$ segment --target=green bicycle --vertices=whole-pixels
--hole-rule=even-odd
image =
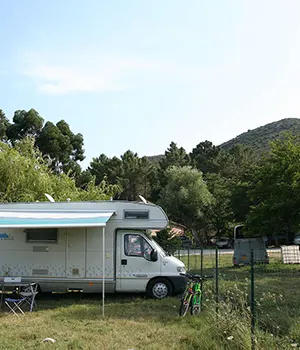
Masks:
[[[202,288],[203,281],[213,277],[208,276],[202,277],[199,275],[181,274],[188,278],[186,288],[181,298],[181,303],[179,313],[180,316],[184,317],[187,313],[190,307],[191,315],[198,316],[201,311],[202,297],[203,293]]]

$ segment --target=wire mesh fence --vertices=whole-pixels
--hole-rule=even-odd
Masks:
[[[248,250],[239,264],[236,264],[236,250],[200,249],[186,249],[175,252],[175,256],[181,259],[190,273],[198,273],[202,275],[213,275],[214,279],[205,286],[204,306],[216,313],[216,325],[220,336],[232,344],[230,348],[234,349],[234,339],[248,337],[249,341],[242,346],[238,345],[242,349],[288,349],[300,347],[300,309],[299,305],[300,295],[300,255],[299,246],[283,246],[276,249]]]

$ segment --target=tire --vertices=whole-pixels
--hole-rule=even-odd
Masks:
[[[196,316],[198,316],[200,314],[201,310],[201,301],[202,297],[201,294],[195,294],[192,301],[191,310],[191,315]]]
[[[179,314],[182,318],[183,317],[187,314],[189,307],[189,303],[184,303],[184,301],[182,301],[180,307]]]
[[[191,315],[196,316],[198,316],[201,312],[201,304],[197,304],[199,305],[192,305],[191,310]]]
[[[168,296],[172,295],[173,290],[172,287],[171,283],[166,279],[157,279],[150,281],[147,288],[148,295],[156,299],[162,299]]]

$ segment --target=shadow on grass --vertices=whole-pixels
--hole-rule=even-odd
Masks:
[[[123,319],[135,321],[142,320],[146,317],[154,321],[165,322],[171,322],[175,317],[177,319],[181,299],[177,296],[159,300],[152,299],[143,294],[109,294],[105,296],[105,317],[112,319]],[[86,321],[91,321],[97,319],[102,319],[102,294],[62,294],[58,295],[46,294],[41,294],[37,300],[38,305],[37,312],[43,312],[49,310],[54,311],[50,317],[60,319],[70,319]]]
[[[87,294],[81,293],[52,294],[52,293],[40,293],[36,299],[40,309],[46,310],[47,309],[54,309],[58,308],[71,306],[76,305],[85,305],[89,304],[94,305],[98,305],[102,304],[102,294],[100,293]],[[150,299],[144,294],[135,294],[124,293],[120,294],[105,294],[105,304],[109,305],[115,303],[122,304],[131,303],[138,299],[143,300]]]

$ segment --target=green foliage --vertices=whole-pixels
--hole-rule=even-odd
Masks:
[[[22,139],[28,136],[32,137],[36,137],[40,132],[43,126],[44,120],[35,109],[30,109],[28,112],[24,110],[18,110],[14,113],[13,122],[7,129],[6,133],[8,138],[13,144],[17,141]]]
[[[300,209],[300,145],[297,138],[287,134],[284,139],[272,142],[270,155],[262,160],[253,173],[252,185],[249,191],[252,204],[251,210],[247,219],[248,229],[259,235],[264,234],[271,235],[295,232],[299,229],[300,221],[299,213]]]
[[[231,203],[230,199],[231,195],[231,184],[229,180],[219,174],[207,174],[205,178],[209,190],[213,196],[213,200],[208,208],[206,212],[206,222],[208,222],[210,229],[216,232],[217,237],[226,236],[232,234],[233,230],[232,224],[233,220],[233,213],[231,207]]]
[[[219,166],[218,161],[218,157],[221,150],[220,148],[214,145],[209,141],[205,140],[207,141],[201,142],[194,148],[190,154],[190,156],[194,165],[201,171],[205,174],[208,173],[214,173],[218,172]]]
[[[146,158],[139,158],[137,154],[131,151],[127,151],[121,156],[123,173],[123,177],[121,180],[121,185],[123,189],[121,196],[122,199],[133,200],[137,200],[139,193],[147,197],[147,188],[148,182],[147,175],[151,173],[152,165]]]
[[[10,125],[8,120],[4,112],[0,109],[0,141],[2,141],[2,142],[7,140],[7,136],[6,133],[9,126]]]
[[[98,157],[93,159],[88,169],[90,173],[96,177],[96,185],[106,176],[109,183],[116,184],[120,187],[120,193],[117,194],[120,199],[133,200],[138,200],[138,195],[142,195],[148,199],[151,195],[151,184],[154,184],[155,170],[155,166],[145,157],[140,158],[137,154],[129,150],[122,155],[120,159],[116,157],[110,158],[103,154]]]
[[[35,109],[15,111],[11,125],[2,110],[0,110],[0,138],[1,144],[0,167],[0,197],[2,201],[21,201],[44,200],[44,192],[50,193],[56,200],[75,199],[98,199],[111,197],[128,200],[138,200],[138,195],[142,195],[148,200],[161,203],[172,219],[187,226],[198,243],[199,233],[207,238],[213,234],[222,235],[230,234],[235,223],[247,222],[246,229],[253,230],[252,234],[264,234],[273,235],[298,231],[300,223],[299,214],[300,187],[299,182],[299,140],[293,136],[284,137],[282,131],[291,130],[300,136],[300,119],[285,119],[247,132],[220,146],[215,146],[209,141],[199,142],[189,155],[183,148],[172,141],[164,156],[152,157],[140,157],[132,151],[126,151],[120,158],[114,157],[110,158],[103,154],[93,159],[87,170],[82,171],[78,162],[84,160],[83,136],[72,132],[68,124],[63,119],[55,124],[42,118]],[[261,153],[269,150],[268,141],[273,140],[270,153],[261,158]]]
[[[44,120],[35,109],[30,109],[29,111],[19,110],[14,113],[13,122],[14,123],[10,124],[2,111],[0,111],[0,137],[2,141],[7,139],[14,145],[26,137],[33,137],[35,141],[35,145],[39,148],[43,155],[48,157],[48,166],[50,167],[58,173],[62,171],[73,176],[78,176],[81,171],[80,167],[77,162],[84,160],[83,137],[81,134],[73,134],[68,124],[63,120],[59,121],[56,125],[49,121],[44,124]]]
[[[96,184],[100,183],[104,177],[105,176],[107,176],[108,181],[113,184],[118,184],[120,179],[123,175],[122,162],[118,157],[108,158],[105,154],[101,154],[99,157],[95,158],[92,160],[88,169],[89,172],[96,177]]]
[[[83,140],[83,136],[80,134],[73,134],[68,124],[63,119],[55,125],[51,122],[47,122],[36,137],[36,144],[42,153],[49,156],[52,169],[58,171],[63,170],[66,174],[71,170],[72,173],[78,175],[80,172],[80,168],[76,162],[84,160]]]
[[[165,153],[165,157],[161,159],[160,163],[160,167],[164,170],[165,170],[170,166],[183,166],[190,165],[191,161],[190,157],[182,147],[178,148],[176,143],[172,142],[171,143],[169,147],[166,151]]]
[[[3,202],[20,202],[47,201],[44,193],[48,193],[57,201],[65,201],[69,197],[72,201],[83,200],[94,200],[107,199],[114,194],[119,189],[115,186],[107,184],[105,178],[100,186],[96,186],[92,180],[88,185],[85,191],[76,187],[75,180],[63,173],[56,175],[51,172],[41,152],[34,147],[34,139],[26,138],[17,143],[15,147],[11,147],[5,143],[0,143],[0,200]]]
[[[202,177],[202,173],[188,166],[181,167],[175,166],[171,166],[166,170],[167,180],[168,178],[166,187],[162,189],[160,203],[167,212],[171,219],[177,222],[183,223],[187,228],[192,230],[195,239],[198,244],[200,243],[198,235],[195,231],[197,227],[197,222],[203,217],[205,209],[211,204],[213,199]]]

